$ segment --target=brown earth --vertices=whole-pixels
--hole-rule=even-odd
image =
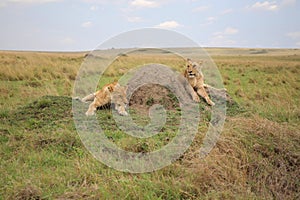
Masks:
[[[139,87],[137,90],[136,89],[133,93],[130,98],[129,102],[129,106],[140,112],[144,112],[148,110],[152,105],[158,104],[163,105],[165,109],[171,110],[175,110],[179,108],[179,104],[178,99],[174,96],[170,90],[160,85],[154,84],[150,84]]]

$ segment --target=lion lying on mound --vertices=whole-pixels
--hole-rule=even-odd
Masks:
[[[98,107],[104,106],[110,103],[115,105],[115,110],[121,115],[128,115],[128,114],[125,109],[128,102],[126,96],[127,87],[121,86],[120,86],[118,82],[113,82],[102,87],[102,89],[97,91],[96,93],[91,94],[87,96],[80,100],[83,102],[93,101],[89,106],[88,110],[85,114],[88,116],[93,115]]]
[[[200,102],[199,96],[201,96],[209,105],[214,106],[215,104],[210,98],[206,90],[208,89],[212,90],[221,91],[226,91],[226,89],[218,89],[208,85],[204,83],[204,77],[201,71],[201,66],[202,62],[200,63],[194,62],[190,59],[187,59],[186,64],[186,68],[184,72],[184,76],[187,80],[189,84],[192,87],[186,87],[187,90],[195,102]]]

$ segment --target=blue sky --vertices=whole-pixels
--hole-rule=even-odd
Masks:
[[[247,0],[242,1],[214,0],[121,0],[0,0],[0,50],[30,50],[53,51],[72,51],[91,50],[110,38],[124,32],[136,29],[154,27],[173,30],[185,35],[204,47],[223,47],[300,48],[300,5],[299,0],[253,1]]]

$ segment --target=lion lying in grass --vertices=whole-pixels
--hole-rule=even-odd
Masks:
[[[115,109],[120,115],[124,115],[124,116],[128,115],[128,114],[125,109],[128,102],[126,95],[127,87],[121,86],[120,86],[118,82],[113,82],[102,87],[102,89],[97,91],[96,93],[91,94],[87,96],[80,100],[83,102],[93,101],[89,106],[88,111],[85,113],[87,116],[94,115],[97,108],[109,104],[114,104],[115,108]]]
[[[222,91],[226,91],[226,89],[218,89],[204,83],[204,77],[201,71],[201,67],[202,61],[201,63],[193,62],[192,60],[188,59],[187,58],[186,64],[186,68],[184,72],[184,76],[187,80],[188,82],[191,87],[186,87],[187,90],[190,95],[195,102],[200,102],[199,96],[201,96],[210,106],[214,106],[215,104],[210,98],[206,90],[209,89],[209,90]]]

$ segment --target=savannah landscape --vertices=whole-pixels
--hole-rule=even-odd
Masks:
[[[95,159],[83,145],[76,131],[72,115],[72,92],[77,73],[88,52],[61,53],[57,52],[32,52],[0,51],[0,149],[1,159],[0,199],[300,199],[300,49],[261,49],[207,48],[206,50],[217,65],[230,98],[227,104],[227,116],[223,131],[215,147],[206,158],[200,160],[197,153],[210,120],[210,108],[203,100],[199,104],[201,118],[198,133],[188,150],[172,164],[160,170],[150,173],[135,174],[118,171],[108,167]],[[168,110],[166,124],[159,134],[150,139],[139,139],[131,137],[119,130],[115,123],[110,108],[104,108],[97,111],[97,118],[107,138],[126,150],[134,152],[147,152],[156,150],[168,143],[176,134],[178,126],[178,102],[170,92],[156,86],[142,88],[129,99],[131,114],[136,123],[145,125],[149,122],[148,108],[155,103],[163,104]],[[120,55],[112,67],[107,70],[99,83],[99,88],[105,84],[117,79],[132,66],[140,65],[146,62],[162,63],[173,67],[182,73],[184,69],[184,62],[165,56],[140,56]]]

